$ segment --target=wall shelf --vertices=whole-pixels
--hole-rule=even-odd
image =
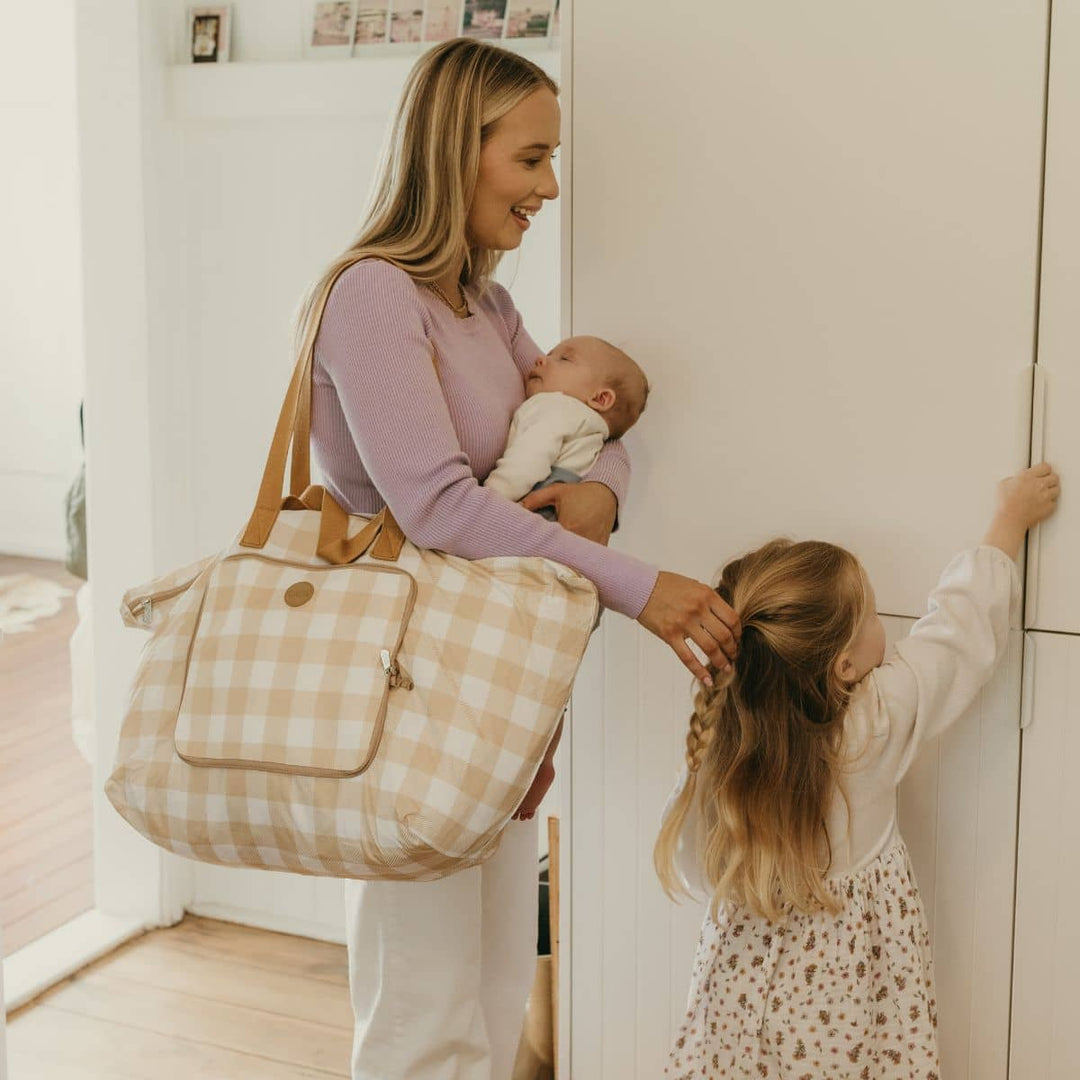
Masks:
[[[381,53],[365,57],[336,60],[251,61],[217,64],[183,64],[167,66],[165,74],[167,110],[172,119],[197,121],[300,117],[387,116],[392,112],[408,73],[423,50],[408,49],[393,54]],[[545,42],[542,48],[536,45],[518,49],[550,74],[558,76],[560,51]]]

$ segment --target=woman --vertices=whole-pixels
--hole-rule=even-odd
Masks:
[[[560,137],[557,87],[540,68],[513,53],[460,38],[435,48],[417,63],[406,88],[373,206],[359,238],[327,271],[311,293],[298,327],[302,339],[320,297],[330,292],[317,339],[313,399],[313,442],[327,488],[350,513],[373,514],[386,504],[414,543],[471,559],[504,555],[543,556],[572,566],[596,583],[603,605],[636,620],[671,646],[697,678],[709,677],[686,643],[689,638],[720,669],[735,655],[738,619],[708,586],[605,548],[630,476],[628,457],[619,443],[608,443],[585,483],[537,491],[522,507],[479,485],[503,451],[511,415],[524,399],[523,377],[541,351],[527,335],[507,291],[489,281],[502,252],[519,247],[532,215],[559,194],[551,162]],[[357,1025],[353,1057],[353,1080],[508,1080],[536,959],[535,825],[514,822],[490,862],[433,883],[351,882],[346,885],[350,980]],[[528,511],[546,505],[556,507],[558,524]]]

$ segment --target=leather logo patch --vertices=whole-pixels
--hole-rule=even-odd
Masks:
[[[284,596],[285,603],[291,607],[299,607],[308,602],[314,594],[315,588],[309,581],[301,581],[292,585],[285,591]]]

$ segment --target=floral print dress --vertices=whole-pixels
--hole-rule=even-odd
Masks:
[[[947,567],[929,600],[929,610],[889,657],[854,689],[843,724],[848,763],[826,821],[833,858],[826,884],[844,907],[840,914],[792,912],[785,920],[771,923],[737,906],[722,904],[716,921],[706,916],[695,957],[686,1015],[676,1034],[665,1075],[668,1080],[733,1077],[766,1080],[941,1080],[936,1037],[937,1013],[929,935],[918,888],[896,818],[896,789],[924,742],[940,734],[969,707],[1007,649],[1010,613],[1020,593],[1016,566],[1003,551],[986,545],[961,554]],[[697,857],[707,832],[699,806],[694,806],[681,833],[677,863],[689,889],[705,898],[712,890],[702,884]],[[667,804],[672,806],[686,773]]]
[[[718,922],[706,917],[695,960],[687,1014],[678,1032],[664,1076],[673,1080],[738,1077],[803,1080],[879,1080],[887,1077],[940,1080],[936,1036],[937,1016],[928,930],[906,849],[901,839],[866,868],[827,883],[845,906],[840,915],[795,913],[782,922],[771,923],[737,908],[721,907]]]

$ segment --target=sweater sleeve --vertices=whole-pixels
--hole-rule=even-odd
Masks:
[[[881,745],[882,754],[876,767],[885,769],[895,784],[904,777],[922,744],[939,735],[966,711],[993,673],[1007,647],[1011,606],[1019,595],[1019,577],[1015,562],[996,547],[982,546],[957,556],[947,567],[929,599],[928,611],[897,646],[894,655],[865,678],[856,690],[849,710],[858,728]]]
[[[604,605],[636,619],[655,585],[658,571],[642,561],[584,539],[480,486],[460,445],[432,363],[432,346],[426,335],[423,307],[410,276],[384,262],[361,261],[342,274],[333,288],[324,313],[318,339],[319,359],[338,395],[353,440],[369,477],[408,537],[418,545],[469,559],[516,555],[545,557],[570,566],[594,582]]]

